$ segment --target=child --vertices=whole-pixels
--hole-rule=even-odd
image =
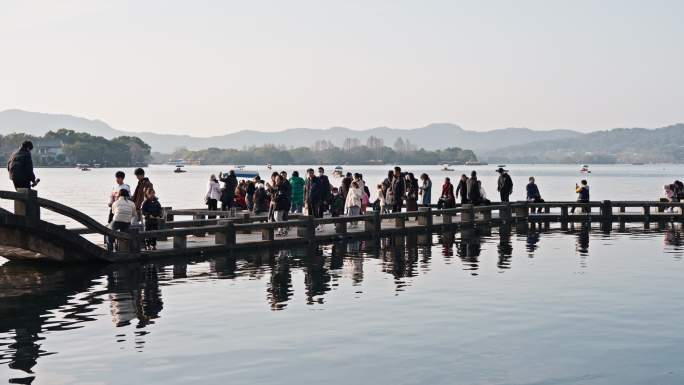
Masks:
[[[332,192],[331,204],[330,209],[332,217],[339,217],[344,212],[345,200],[343,196],[339,192],[338,187],[333,187]]]
[[[163,209],[156,196],[154,189],[150,188],[145,191],[145,199],[141,206],[141,211],[144,221],[145,231],[158,230],[159,228],[159,221],[163,214]],[[156,245],[157,241],[156,238],[145,238],[145,250],[156,250]]]

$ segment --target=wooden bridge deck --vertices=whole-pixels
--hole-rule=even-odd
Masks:
[[[116,261],[211,253],[224,253],[233,249],[282,247],[305,243],[329,242],[347,239],[371,238],[418,231],[430,233],[448,228],[454,230],[476,226],[493,226],[504,224],[526,225],[531,222],[561,223],[561,227],[573,222],[598,222],[611,227],[613,223],[642,222],[647,226],[650,222],[667,223],[684,223],[684,204],[652,201],[558,202],[533,203],[519,202],[483,206],[461,205],[455,208],[437,209],[433,206],[420,208],[414,212],[386,213],[372,212],[356,217],[328,217],[316,219],[310,216],[294,215],[285,223],[266,222],[265,216],[253,216],[245,212],[232,213],[199,209],[176,210],[165,207],[165,215],[160,224],[160,230],[144,231],[116,232],[71,207],[37,197],[35,190],[24,193],[0,191],[0,199],[14,200],[15,212],[0,211],[0,246],[28,250],[31,258],[67,262],[95,260]],[[85,228],[71,229],[40,220],[41,208],[53,211],[81,224]],[[157,250],[140,250],[146,238],[158,238]],[[116,239],[117,251],[109,252],[103,247],[104,236]],[[277,236],[277,230],[287,225],[288,235]],[[18,253],[5,257],[12,258],[26,257]],[[189,216],[192,220],[177,220]]]

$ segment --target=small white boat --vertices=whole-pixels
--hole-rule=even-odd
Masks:
[[[267,164],[267,169],[270,170],[272,169],[272,165],[271,164]]]
[[[590,169],[589,171],[589,166],[587,165],[582,165],[582,167],[580,169],[580,173],[591,173]]]
[[[449,167],[449,165],[448,164],[444,164],[441,170],[442,171],[454,171],[454,169]]]

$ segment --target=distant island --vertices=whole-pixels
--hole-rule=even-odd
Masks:
[[[110,140],[97,136],[65,129],[50,131],[43,136],[38,136],[16,133],[0,136],[0,160],[5,164],[12,153],[19,148],[22,142],[26,140],[32,141],[34,145],[32,156],[35,167],[66,167],[78,164],[97,164],[103,167],[143,166],[148,164],[150,157],[151,147],[139,138],[130,136],[120,136]]]
[[[11,109],[0,112],[0,135],[20,133],[38,136],[63,128],[112,140],[118,137],[135,137],[148,144],[156,154],[155,161],[165,156],[174,157],[202,158],[211,163],[223,158],[229,163],[280,163],[279,159],[289,159],[284,153],[289,153],[293,162],[307,163],[304,159],[318,159],[320,163],[360,163],[373,161],[433,164],[457,161],[441,154],[452,148],[472,150],[479,160],[497,163],[684,163],[684,123],[654,129],[640,128],[618,128],[587,133],[573,130],[533,130],[526,128],[505,128],[487,131],[466,130],[457,125],[449,123],[436,123],[413,129],[401,129],[382,127],[358,130],[342,127],[320,129],[310,128],[292,128],[274,132],[245,130],[209,137],[120,131],[102,121],[82,118],[70,115],[41,113]],[[414,147],[409,151],[397,151],[396,146],[384,147],[382,159],[372,153],[376,147],[366,145],[372,137],[390,145],[400,139]],[[315,147],[315,141],[325,141],[341,151],[331,149],[327,155]],[[280,158],[262,161],[265,156],[248,155],[256,149]],[[259,159],[259,162],[239,161],[232,159]],[[350,142],[357,148],[353,151],[347,146]],[[196,131],[194,127],[189,127],[188,131]]]
[[[258,147],[253,147],[242,150],[212,148],[196,151],[180,149],[170,154],[153,153],[153,162],[160,163],[181,160],[188,162],[204,164],[316,164],[331,165],[354,164],[415,164],[419,165],[450,164],[464,164],[468,162],[477,162],[477,157],[473,151],[456,147],[452,147],[441,150],[429,151],[417,148],[410,143],[400,138],[393,147],[385,146],[380,139],[372,137],[367,143],[362,145],[356,140],[350,140],[342,147],[337,147],[332,142],[321,140],[308,147],[297,147],[288,149],[284,146],[276,146],[270,145]]]

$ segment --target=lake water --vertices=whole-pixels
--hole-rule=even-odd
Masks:
[[[498,229],[433,235],[431,244],[423,245],[413,236],[401,239],[339,244],[273,252],[263,251],[199,260],[179,259],[141,264],[77,266],[68,267],[24,265],[0,259],[0,381],[28,384],[311,384],[679,384],[684,383],[684,245],[680,226],[651,231],[635,225],[621,231],[605,232],[577,225],[564,232],[559,229]],[[38,194],[66,203],[102,220],[114,170],[101,169],[85,172],[69,169],[38,170],[43,181]],[[679,177],[675,166],[596,166],[590,178],[595,199],[656,199],[663,184]],[[220,170],[214,166],[188,167],[188,173],[177,175],[160,165],[149,172],[166,206],[199,208],[207,174]],[[579,175],[575,166],[510,166],[519,199],[528,173],[536,176],[546,199],[574,199],[572,188]],[[387,167],[361,168],[369,182],[381,179]],[[480,167],[485,186],[494,186],[493,166]],[[434,181],[444,174],[430,169]]]

